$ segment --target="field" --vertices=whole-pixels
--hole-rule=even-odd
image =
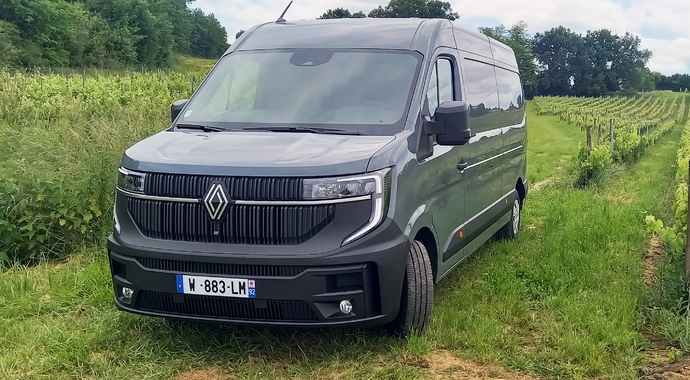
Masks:
[[[676,222],[677,189],[688,178],[677,178],[690,151],[689,97],[665,93],[629,99],[609,99],[598,117],[607,122],[617,104],[645,113],[644,120],[658,120],[650,132],[666,127],[653,141],[647,141],[634,159],[617,159],[614,152],[607,166],[585,186],[577,186],[583,163],[581,151],[587,141],[581,123],[542,108],[545,102],[573,102],[577,99],[539,99],[528,102],[528,177],[531,187],[525,207],[521,237],[515,242],[490,242],[437,287],[432,322],[427,334],[406,341],[396,340],[377,330],[340,330],[301,331],[178,324],[117,312],[112,303],[112,292],[103,240],[110,228],[114,174],[122,151],[132,142],[167,127],[170,101],[189,95],[190,74],[149,73],[102,77],[15,77],[0,73],[0,145],[4,147],[0,168],[0,257],[6,267],[0,270],[0,379],[327,379],[459,379],[500,377],[510,379],[561,378],[637,378],[643,368],[654,368],[682,358],[690,348],[690,331],[684,318],[678,317],[683,305],[680,255],[648,231],[645,218],[650,214],[672,227]],[[569,107],[571,116],[586,106]]]

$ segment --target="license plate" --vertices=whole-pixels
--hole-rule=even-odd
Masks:
[[[177,285],[177,292],[185,294],[205,295],[242,298],[256,298],[255,280],[251,279],[244,279],[200,276],[180,275],[176,275]]]

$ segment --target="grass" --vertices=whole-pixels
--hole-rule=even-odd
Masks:
[[[216,63],[217,59],[207,59],[188,56],[180,54],[177,54],[173,57],[172,68],[174,71],[183,72],[208,72],[213,66]]]
[[[576,128],[560,120],[558,116],[540,116],[533,111],[532,103],[528,102],[527,116],[528,128],[528,171],[527,175],[530,186],[561,173],[569,172],[577,156],[579,144],[586,140],[585,132],[581,132]]]
[[[102,248],[85,248],[61,263],[43,263],[30,268],[18,266],[0,272],[0,379],[131,379],[165,379],[194,368],[212,368],[236,378],[271,378],[413,379],[430,377],[430,371],[403,358],[432,358],[441,350],[482,363],[493,364],[555,378],[636,378],[636,368],[644,362],[638,351],[648,346],[641,332],[640,310],[647,300],[642,278],[642,259],[649,237],[645,231],[644,214],[664,215],[672,195],[661,183],[673,183],[675,146],[681,131],[679,127],[648,150],[641,161],[618,171],[613,178],[592,189],[573,189],[568,167],[583,135],[579,129],[529,112],[528,178],[531,184],[550,178],[552,185],[530,193],[524,211],[522,236],[515,242],[490,242],[437,287],[432,323],[426,335],[406,341],[395,340],[378,331],[329,330],[305,332],[213,326],[171,325],[161,320],[122,313],[114,309],[107,259]]]

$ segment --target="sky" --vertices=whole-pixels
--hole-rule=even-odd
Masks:
[[[481,0],[449,0],[454,11],[460,14],[460,19],[455,22],[464,27],[475,30],[480,26],[511,25],[521,20],[527,22],[529,34],[540,32],[562,25],[577,33],[606,28],[617,34],[623,34],[627,31],[640,36],[642,47],[652,51],[653,55],[648,64],[649,69],[667,75],[677,73],[690,73],[690,0]],[[216,16],[228,32],[229,42],[233,43],[236,32],[260,23],[277,19],[290,0],[196,0],[191,5]],[[342,7],[354,12],[362,10],[366,13],[377,6],[387,4],[389,0],[295,0],[285,16],[287,20],[313,19],[321,15],[328,9]]]

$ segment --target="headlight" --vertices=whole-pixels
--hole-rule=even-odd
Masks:
[[[313,179],[308,179],[304,180],[303,193],[303,199],[307,200],[334,199],[363,196],[374,194],[377,190],[377,178],[381,183],[379,176],[376,175],[372,176],[367,176],[352,178]]]
[[[375,172],[358,176],[340,178],[318,179],[308,179],[304,180],[303,191],[303,199],[308,200],[339,199],[371,195],[372,208],[369,220],[363,227],[352,234],[343,241],[343,245],[347,244],[363,236],[378,226],[384,220],[388,206],[390,187],[390,168]]]
[[[146,174],[144,173],[140,173],[128,170],[123,168],[119,168],[118,179],[117,186],[124,190],[143,193]]]

